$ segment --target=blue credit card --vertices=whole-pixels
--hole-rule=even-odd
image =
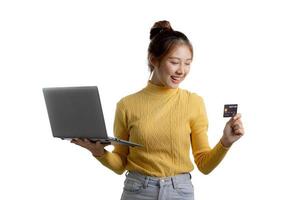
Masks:
[[[224,110],[223,117],[232,117],[237,114],[237,112],[238,104],[225,104],[224,106]]]

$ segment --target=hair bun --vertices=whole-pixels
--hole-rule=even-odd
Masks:
[[[169,21],[164,20],[162,21],[155,22],[155,23],[152,27],[150,31],[150,40],[152,40],[156,35],[162,31],[173,31],[173,30]]]

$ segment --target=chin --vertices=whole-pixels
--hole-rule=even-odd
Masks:
[[[173,83],[172,80],[168,80],[165,85],[167,87],[175,89],[179,87],[179,86],[182,81],[178,83]]]
[[[169,85],[169,87],[175,89],[179,87],[179,84],[171,84],[173,85]]]

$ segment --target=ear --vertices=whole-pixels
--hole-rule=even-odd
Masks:
[[[153,67],[159,67],[159,63],[158,58],[157,60],[154,56],[150,55],[148,59],[149,59],[149,61]]]

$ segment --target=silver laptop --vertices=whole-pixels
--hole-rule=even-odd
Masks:
[[[104,144],[111,144],[115,143],[119,144],[128,145],[134,147],[142,145],[125,140],[107,136],[106,127],[97,86],[82,86],[80,87],[61,87],[43,88],[43,92],[44,96],[53,136],[63,139],[82,138],[86,138],[92,141],[99,141]]]

